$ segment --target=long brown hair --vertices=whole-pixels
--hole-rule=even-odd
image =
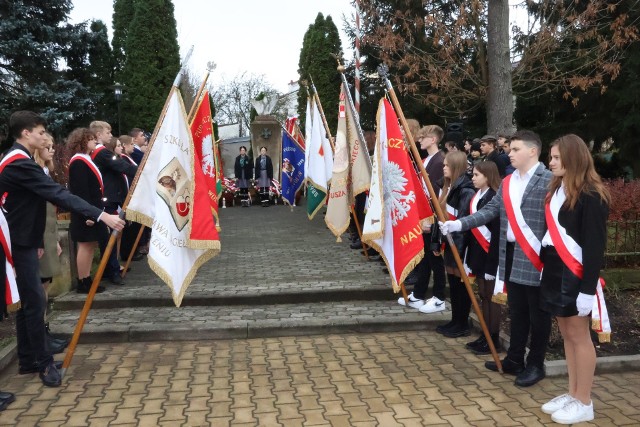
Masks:
[[[444,212],[446,212],[446,202],[451,185],[461,176],[465,174],[467,167],[467,158],[466,153],[459,151],[447,153],[445,157],[451,176],[450,178],[444,177],[443,190],[439,198],[439,202]]]
[[[53,159],[47,161],[43,160],[40,154],[40,150],[45,148],[41,148],[34,151],[34,159],[38,165],[44,168],[46,166],[49,172],[53,172],[55,168]],[[55,147],[55,142],[52,135],[46,131],[45,135],[51,142],[53,147]]]
[[[552,142],[551,147],[557,146],[559,151],[561,164],[565,170],[564,177],[554,176],[550,184],[550,191],[546,198],[548,202],[551,197],[563,183],[566,196],[564,206],[570,209],[574,208],[581,193],[597,193],[604,202],[610,204],[611,200],[610,193],[604,185],[600,177],[595,170],[593,159],[587,146],[583,140],[578,136],[574,134],[569,134],[559,138]]]
[[[483,161],[475,164],[473,168],[486,177],[489,187],[496,191],[497,191],[500,185],[501,180],[497,166],[494,161]]]

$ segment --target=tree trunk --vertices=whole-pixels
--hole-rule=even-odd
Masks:
[[[512,92],[511,67],[509,45],[509,9],[508,0],[488,0],[488,45],[487,49],[488,73],[488,91],[486,108],[487,112],[487,122],[488,132],[493,134],[501,132],[511,133],[514,129],[513,120],[514,102]]]

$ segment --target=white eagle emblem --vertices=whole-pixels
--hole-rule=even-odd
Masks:
[[[211,135],[208,135],[202,139],[202,169],[204,174],[212,178],[216,177],[215,176],[215,167],[213,149],[213,143]]]
[[[405,176],[405,172],[395,162],[385,162],[383,165],[383,193],[385,215],[389,212],[393,226],[395,226],[402,220],[407,217],[411,207],[411,203],[416,200],[415,193],[411,191],[405,195],[405,190],[408,180]]]

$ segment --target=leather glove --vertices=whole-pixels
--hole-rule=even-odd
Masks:
[[[450,233],[457,232],[461,231],[462,227],[462,223],[458,220],[453,221],[439,222],[438,222],[442,235],[445,236],[449,234]]]
[[[578,312],[578,316],[584,317],[588,315],[592,310],[595,298],[595,295],[590,295],[582,293],[579,293],[576,301],[576,305]]]
[[[484,279],[489,281],[494,280],[495,280],[495,276],[493,275],[492,275],[485,273],[484,275]]]

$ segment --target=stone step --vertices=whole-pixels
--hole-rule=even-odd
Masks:
[[[168,307],[154,307],[97,309],[91,310],[80,338],[80,343],[161,341],[170,340],[201,340],[292,336],[326,334],[383,332],[434,329],[435,325],[450,321],[450,309],[429,315],[398,305],[395,298],[382,301],[369,300],[269,305],[259,305]],[[80,314],[79,310],[56,311],[51,320],[51,328],[54,333],[68,336],[72,335]]]
[[[191,285],[182,301],[181,307],[214,306],[261,305],[351,301],[387,300],[397,298],[389,284],[355,281],[341,282],[291,282],[253,286],[232,286],[224,285],[216,286],[197,284]],[[145,307],[174,307],[169,288],[158,280],[151,284],[147,282],[143,285],[108,286],[104,293],[96,294],[92,304],[92,309],[107,309]],[[55,299],[54,307],[56,311],[82,310],[86,299],[86,295],[71,292]]]

